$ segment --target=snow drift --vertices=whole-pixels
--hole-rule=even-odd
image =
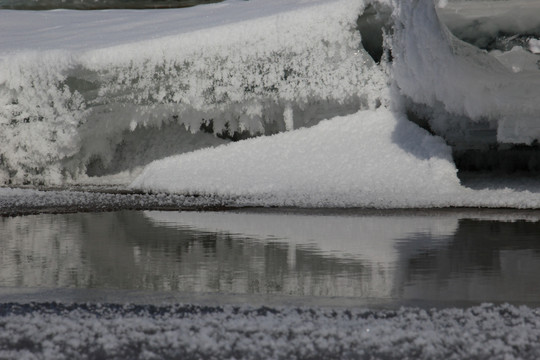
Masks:
[[[354,207],[376,208],[483,207],[540,208],[540,192],[538,186],[516,184],[501,182],[498,187],[474,190],[461,185],[451,158],[451,148],[441,139],[416,126],[404,116],[382,108],[374,111],[367,110],[351,115],[322,122],[314,127],[240,142],[166,158],[149,164],[130,186],[135,189],[151,192],[177,193],[206,198],[214,196],[234,206]]]
[[[239,142],[217,149],[203,150],[161,160],[148,165],[131,186],[137,189],[195,194],[229,196],[247,196],[255,198],[266,204],[302,206],[309,204],[323,206],[360,204],[364,206],[374,206],[403,207],[433,201],[439,196],[460,187],[456,172],[451,160],[450,148],[439,138],[433,136],[408,121],[402,116],[381,108],[375,111],[361,111],[356,114],[323,122],[312,128]]]

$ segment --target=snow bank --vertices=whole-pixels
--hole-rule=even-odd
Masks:
[[[418,206],[436,201],[438,197],[460,187],[451,158],[450,150],[441,139],[433,136],[411,123],[403,116],[382,108],[375,111],[361,111],[356,114],[323,122],[312,128],[239,142],[212,150],[204,150],[156,161],[145,168],[142,174],[132,183],[131,187],[148,191],[160,191],[190,194],[215,194],[221,196],[246,196],[267,205],[314,206],[374,206],[395,207]]]
[[[38,304],[5,304],[0,306],[0,358],[13,358],[67,359],[74,358],[138,358],[143,359],[172,358],[299,359],[323,358],[328,359],[380,358],[389,359],[431,359],[435,358],[456,359],[535,359],[540,356],[539,333],[540,317],[538,310],[523,306],[502,305],[498,306],[487,304],[464,309],[427,310],[415,308],[402,308],[398,310],[352,310],[315,308],[213,307],[186,305],[168,306],[99,304],[95,305],[66,305],[54,303]]]
[[[180,125],[192,132],[199,131],[202,124],[216,133],[271,133],[316,123],[330,115],[353,113],[359,109],[375,107],[383,101],[382,93],[387,81],[382,72],[362,48],[355,22],[365,6],[364,1],[341,0],[329,1],[232,1],[187,9],[171,9],[163,11],[62,11],[40,12],[0,11],[0,60],[0,140],[3,144],[0,171],[2,182],[57,184],[70,177],[76,178],[87,171],[87,165],[97,161],[109,174],[119,170],[112,159],[132,130]],[[137,158],[142,149],[123,161],[128,164]],[[140,136],[154,137],[151,132]]]
[[[502,1],[437,1],[439,14],[433,0],[392,1],[374,0],[250,1],[230,0],[219,4],[161,11],[54,11],[42,12],[0,11],[0,50],[0,181],[6,184],[98,184],[113,182],[128,185],[152,160],[160,160],[150,166],[131,184],[134,189],[214,195],[226,203],[257,205],[405,207],[450,206],[538,206],[536,191],[473,191],[460,186],[449,150],[441,141],[412,126],[404,116],[426,125],[456,149],[485,148],[502,143],[531,144],[540,139],[539,113],[540,79],[537,49],[538,2],[530,0],[509,3]],[[503,31],[526,32],[512,35],[489,53],[457,39],[439,19],[444,20],[464,38],[472,36],[475,23],[482,28],[473,44]],[[286,132],[290,134],[258,139],[212,150],[188,153],[202,148],[219,146],[235,139]],[[376,63],[362,46],[362,42],[380,57],[382,63]],[[311,130],[293,130],[316,125],[323,119],[329,120]],[[491,21],[480,13],[488,5]],[[165,157],[186,154],[174,159]]]

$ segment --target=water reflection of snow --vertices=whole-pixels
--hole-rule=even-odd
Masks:
[[[536,286],[540,258],[536,255],[540,249],[536,240],[539,229],[538,215],[533,212],[465,211],[368,212],[362,211],[254,210],[237,212],[122,212],[55,215],[47,214],[24,217],[4,218],[0,227],[0,286],[32,288],[125,289],[144,291],[170,291],[191,294],[269,294],[314,297],[349,297],[361,300],[400,301],[423,299],[438,301],[534,301],[540,294]]]

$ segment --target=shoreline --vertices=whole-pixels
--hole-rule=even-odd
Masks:
[[[341,214],[374,215],[408,214],[412,216],[420,214],[457,213],[466,213],[483,214],[518,213],[540,217],[540,208],[488,207],[464,206],[421,207],[399,208],[316,206],[270,206],[258,205],[255,200],[250,204],[249,198],[201,195],[157,193],[147,193],[120,188],[95,188],[69,188],[65,189],[47,188],[0,188],[0,217],[6,217],[45,214],[64,214],[84,212],[106,212],[130,210],[135,211],[236,211],[259,212],[288,212],[312,214]]]

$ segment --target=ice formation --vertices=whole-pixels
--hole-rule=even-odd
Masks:
[[[535,147],[540,137],[539,115],[540,73],[538,2],[529,0],[515,2],[495,1],[371,0],[249,1],[232,0],[188,9],[149,11],[54,11],[44,12],[0,11],[0,38],[0,179],[3,184],[57,185],[114,182],[137,190],[219,195],[236,202],[262,205],[411,207],[420,206],[536,206],[536,195],[529,192],[475,191],[461,187],[449,147],[407,120],[412,120],[445,140],[455,151],[484,150],[517,144]],[[286,133],[203,151],[199,149],[259,135]],[[540,155],[523,160],[529,169],[540,168]],[[489,2],[489,17],[481,14]]]
[[[160,144],[169,127],[184,127],[194,133],[202,127],[231,136],[237,133],[265,134],[312,124],[329,116],[354,112],[360,108],[372,108],[382,101],[380,94],[387,80],[360,45],[360,34],[355,30],[357,17],[365,5],[363,1],[340,0],[301,2],[249,2],[235,1],[195,8],[158,11],[50,12],[34,13],[11,11],[0,11],[0,32],[13,35],[0,39],[0,114],[2,150],[1,175],[4,183],[61,183],[64,178],[81,176],[92,163],[111,172],[120,170],[112,163],[115,154],[123,149],[125,140],[136,129],[166,129],[153,134],[142,131],[138,141],[151,137],[155,145]],[[140,147],[124,163],[138,158],[145,149]]]
[[[430,124],[435,132],[444,136],[454,143],[466,142],[479,144],[486,143],[514,143],[529,144],[540,138],[540,128],[538,121],[540,114],[540,105],[537,100],[540,95],[540,71],[536,63],[540,58],[532,54],[533,60],[528,61],[535,66],[524,66],[519,62],[524,56],[519,56],[514,60],[503,54],[493,56],[458,39],[441,23],[431,0],[399,1],[394,13],[396,13],[392,48],[394,57],[393,68],[393,78],[401,93],[415,104],[427,105],[427,109],[421,111],[417,108],[412,108],[431,120]],[[537,2],[530,8],[524,7],[521,12],[530,11],[523,18],[528,19],[534,11],[540,11],[540,7]],[[534,16],[534,24],[540,27],[539,16]]]

